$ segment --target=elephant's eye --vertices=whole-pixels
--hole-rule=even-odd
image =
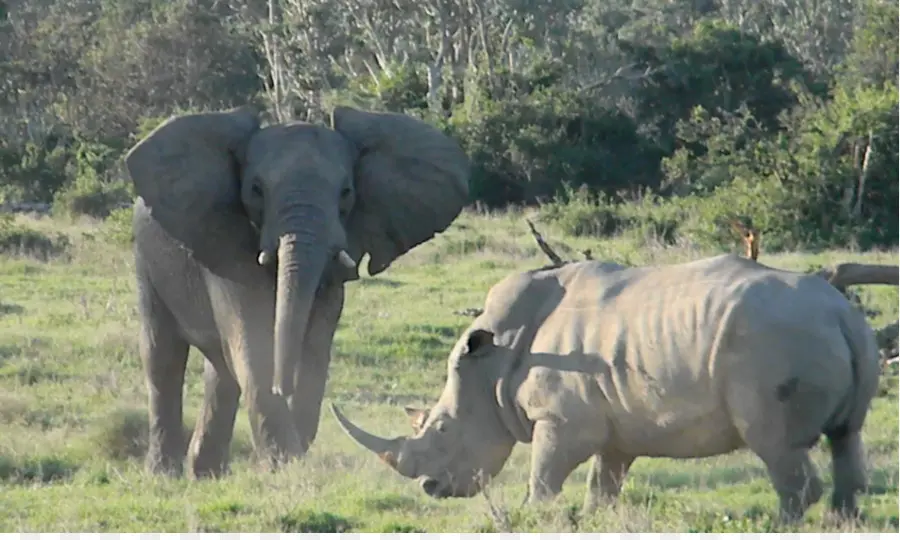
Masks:
[[[262,189],[260,185],[258,183],[254,183],[251,187],[251,194],[257,197],[262,197],[263,195]]]
[[[351,195],[351,189],[345,186],[342,190],[340,195],[343,200]]]

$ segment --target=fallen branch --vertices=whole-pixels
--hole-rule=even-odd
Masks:
[[[545,253],[554,265],[562,265],[565,261],[546,243],[541,235],[530,220],[526,218],[525,220],[530,228],[532,234],[541,250]]]
[[[892,265],[849,263],[841,263],[829,268],[824,268],[815,273],[843,292],[845,288],[852,285],[875,284],[891,285],[898,286],[898,278],[900,278],[900,267]]]

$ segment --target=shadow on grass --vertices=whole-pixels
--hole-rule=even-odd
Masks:
[[[0,230],[0,254],[11,256],[26,257],[45,262],[52,258],[59,258],[65,256],[72,244],[68,236],[59,232],[52,235],[23,226],[13,226]]]
[[[380,277],[363,277],[357,282],[359,287],[380,287],[391,288],[391,289],[400,287],[405,284],[400,281],[393,280]]]
[[[720,486],[746,483],[759,478],[769,478],[763,466],[743,465],[739,467],[718,467],[700,472],[681,472],[670,469],[656,469],[644,473],[639,476],[641,484],[646,484],[664,489],[693,488],[700,485],[713,489]]]
[[[29,457],[22,460],[6,456],[0,456],[0,482],[9,484],[40,483],[49,483],[68,479],[80,468],[76,463],[64,458],[50,456],[33,458]]]
[[[868,486],[865,492],[871,495],[882,495],[891,493],[896,494],[898,490],[898,479],[897,470],[879,469],[874,469],[869,472],[869,479]]]
[[[0,316],[5,315],[16,315],[24,313],[24,309],[22,306],[14,304],[5,304],[0,301]]]
[[[317,512],[305,510],[294,510],[277,518],[277,526],[281,532],[290,533],[336,533],[345,532],[351,530],[354,525],[349,520],[341,516],[326,512]]]
[[[30,362],[25,364],[10,364],[0,367],[0,379],[14,380],[18,385],[25,386],[30,386],[47,382],[57,382],[70,379],[70,375],[62,374],[51,368],[35,363]]]
[[[143,459],[147,453],[149,438],[149,425],[147,411],[141,408],[122,408],[103,418],[91,438],[95,448],[99,448],[101,453],[109,459],[121,461]],[[252,443],[235,433],[230,450],[232,460],[251,457],[253,453]],[[181,452],[186,452],[193,430],[192,423],[182,425],[184,445]]]
[[[395,510],[411,510],[417,508],[419,504],[415,498],[409,496],[396,494],[385,493],[366,497],[360,502],[365,509],[378,513]]]
[[[17,356],[21,354],[23,350],[20,346],[14,345],[0,345],[0,360],[3,360]],[[1,367],[4,364],[0,363],[0,364]]]

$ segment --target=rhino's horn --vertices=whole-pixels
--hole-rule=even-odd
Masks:
[[[360,445],[379,456],[382,460],[403,476],[413,477],[404,471],[404,467],[401,467],[397,457],[406,438],[402,437],[391,439],[385,439],[369,433],[354,424],[342,414],[336,405],[332,403],[330,409],[344,432]]]

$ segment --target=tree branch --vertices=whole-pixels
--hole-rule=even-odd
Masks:
[[[829,268],[824,268],[815,273],[843,292],[845,288],[852,285],[877,284],[898,286],[898,277],[900,277],[900,267],[893,265],[850,263],[841,263]]]
[[[541,250],[546,254],[553,264],[558,265],[563,265],[565,262],[544,240],[541,235],[536,229],[530,220],[526,218],[526,221],[530,229],[532,234]]]

